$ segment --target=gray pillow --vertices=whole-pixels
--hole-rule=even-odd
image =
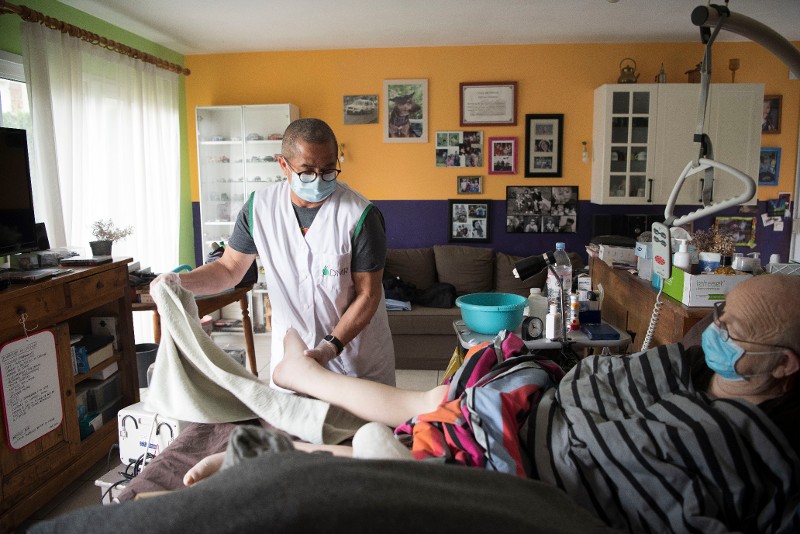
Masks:
[[[436,270],[433,249],[429,248],[401,249],[387,249],[384,277],[400,277],[404,282],[414,284],[417,289],[423,290],[428,288],[436,282]]]
[[[437,274],[439,282],[452,284],[456,289],[456,294],[460,296],[466,294],[491,291],[493,280],[493,252],[490,248],[463,246],[437,246],[433,247]]]

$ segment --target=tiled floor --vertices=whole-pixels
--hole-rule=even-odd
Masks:
[[[20,527],[19,532],[24,532],[26,528],[35,522],[54,517],[79,508],[99,504],[102,492],[101,488],[95,485],[95,481],[117,465],[119,457],[112,454],[109,464],[105,458],[88,471],[78,480],[65,489],[55,498],[31,517],[27,522]],[[443,371],[407,370],[398,370],[396,374],[397,386],[404,389],[421,390],[428,390],[440,383]],[[260,376],[266,376],[269,369],[269,359],[271,338],[269,334],[256,334],[255,339],[257,366]],[[215,342],[223,348],[244,348],[243,336],[239,334],[214,334]]]

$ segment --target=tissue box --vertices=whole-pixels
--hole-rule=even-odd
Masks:
[[[635,256],[639,258],[646,259],[650,259],[653,257],[652,252],[652,242],[637,242],[634,251]]]
[[[693,275],[673,266],[671,278],[664,280],[664,293],[690,307],[711,307],[715,302],[725,300],[727,294],[737,285],[752,276],[748,274],[734,275],[701,274]],[[654,286],[658,277],[654,276],[653,280]]]
[[[623,247],[604,245],[600,245],[599,252],[599,258],[611,266],[615,262],[633,265],[636,263],[635,249],[631,247]]]
[[[639,277],[643,279],[648,281],[652,280],[653,272],[653,262],[652,258],[645,258],[637,255],[637,273]]]

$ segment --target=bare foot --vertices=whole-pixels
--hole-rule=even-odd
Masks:
[[[183,477],[183,483],[187,486],[191,486],[219,471],[224,460],[225,452],[220,452],[206,457],[201,460],[191,468]]]
[[[295,391],[299,393],[308,393],[307,391],[303,391],[302,386],[306,382],[305,378],[309,372],[313,372],[315,368],[322,369],[316,360],[304,354],[307,347],[297,331],[293,328],[289,328],[286,333],[284,339],[284,354],[281,360],[276,366],[272,376],[273,380],[278,386]]]

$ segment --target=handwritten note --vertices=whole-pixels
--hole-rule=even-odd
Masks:
[[[0,378],[2,386],[4,417],[9,445],[12,449],[19,449],[31,443],[59,426],[62,421],[62,406],[58,374],[55,338],[52,331],[46,330],[27,337],[18,339],[7,343],[0,348]]]

